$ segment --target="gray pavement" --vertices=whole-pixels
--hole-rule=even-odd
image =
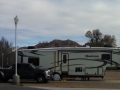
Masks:
[[[89,82],[92,83],[90,82],[95,83],[97,82],[98,83],[120,83],[120,80],[95,80],[87,81],[75,80],[70,80],[72,81],[67,80],[66,82]],[[25,83],[25,82],[28,83],[36,83],[36,81],[32,80],[28,80],[22,79],[24,80],[20,80],[20,82]],[[10,78],[9,83],[12,83],[14,81],[11,79]],[[61,81],[48,81],[51,82],[56,82],[56,83]]]
[[[0,90],[45,90],[47,90],[42,88],[42,89],[40,87],[38,88],[27,87],[21,86],[13,85],[9,83],[0,83]]]
[[[14,90],[120,90],[120,89],[108,89],[94,88],[57,88],[47,87],[33,86],[21,86],[23,85],[19,86],[10,84],[12,83],[12,80],[10,80],[9,83],[0,83],[0,90],[11,90],[9,89]],[[112,83],[120,83],[120,80],[106,80],[102,81],[87,81],[89,82],[93,82],[97,83],[95,82],[103,83],[104,82],[105,83],[109,83],[107,82]],[[35,83],[37,83],[35,81],[31,81],[31,82],[28,83]],[[69,82],[78,82],[78,81],[66,81]],[[27,80],[27,82],[23,80],[23,82],[27,83],[29,82]],[[53,82],[57,82],[59,81],[55,81]],[[79,82],[83,82],[84,81],[80,81]],[[52,82],[54,81],[49,81]]]
[[[0,90],[120,90],[120,89],[107,89],[93,88],[59,88],[45,87],[31,86],[26,87],[28,86],[21,86],[13,85],[10,83],[0,83]]]

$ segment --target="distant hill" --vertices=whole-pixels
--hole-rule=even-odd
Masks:
[[[37,48],[42,48],[55,47],[79,47],[82,46],[77,43],[77,42],[67,39],[69,40],[59,40],[55,39],[55,40],[49,42],[45,42],[39,43],[36,45],[34,46]]]
[[[83,46],[74,41],[67,39],[69,40],[61,40],[55,39],[55,40],[48,42],[41,42],[35,45],[34,47],[37,48],[43,48],[56,47],[81,47]],[[28,47],[20,47],[22,48],[18,48],[21,49],[26,49]]]

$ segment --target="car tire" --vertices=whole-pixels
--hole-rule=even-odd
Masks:
[[[53,73],[53,80],[56,81],[61,81],[61,79],[62,79],[60,74],[59,73],[55,73],[54,75]]]
[[[49,81],[46,79],[45,82],[46,83]]]
[[[38,76],[37,78],[37,82],[40,83],[46,83],[47,82],[44,76]]]
[[[5,83],[9,81],[9,79],[5,78],[1,81],[3,81]]]
[[[2,78],[0,76],[0,83],[2,83]]]

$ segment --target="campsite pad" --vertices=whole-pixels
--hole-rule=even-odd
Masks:
[[[106,71],[105,78],[104,76],[103,80],[100,78],[90,78],[90,81],[81,81],[78,77],[76,80],[72,79],[68,79],[67,81],[49,81],[49,83],[45,84],[39,84],[35,82],[34,83],[30,82],[32,83],[27,82],[27,83],[22,82],[24,86],[30,86],[45,87],[49,87],[64,88],[110,88],[114,89],[112,88],[116,89],[120,89],[120,70],[116,70],[118,71]]]

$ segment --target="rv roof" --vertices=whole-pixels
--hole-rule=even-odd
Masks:
[[[53,47],[51,48],[43,48],[29,49],[22,49],[18,50],[21,51],[27,50],[25,51],[29,50],[33,50],[46,51],[51,51],[64,50],[119,50],[119,47],[114,48],[110,47]]]

